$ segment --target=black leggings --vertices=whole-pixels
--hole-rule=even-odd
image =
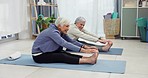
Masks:
[[[79,59],[83,57],[79,55],[77,55],[71,54],[67,52],[63,51],[54,52],[56,51],[52,52],[47,52],[37,56],[33,56],[33,60],[37,63],[62,63],[75,64],[79,64]]]

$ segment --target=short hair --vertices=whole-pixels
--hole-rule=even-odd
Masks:
[[[58,17],[55,21],[55,24],[56,26],[61,25],[59,26],[69,25],[70,24],[70,20],[67,19],[62,17]]]
[[[76,17],[75,24],[78,22],[86,22],[85,18],[83,17],[78,17],[77,19]]]

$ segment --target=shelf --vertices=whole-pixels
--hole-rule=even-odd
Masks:
[[[148,17],[148,13],[147,15],[148,11],[148,6],[144,7],[140,7],[138,6],[139,2],[139,0],[122,0],[121,3],[122,1],[121,6],[121,13],[122,11],[121,16],[121,31],[120,36],[123,37],[139,38],[140,36],[136,20],[137,19],[141,17]]]
[[[48,6],[57,7],[57,4],[46,3],[45,5],[37,5],[32,3],[31,5],[34,6]]]
[[[35,17],[31,17],[31,20],[37,20],[37,18]],[[44,17],[44,19],[47,19],[49,17]]]
[[[144,7],[135,7],[137,6],[133,7],[132,7],[125,6],[121,8],[148,8],[148,6]]]
[[[121,7],[124,8],[128,8],[129,10],[129,8],[133,9],[136,8],[134,9],[140,8],[138,9],[142,8],[146,9],[144,8],[148,9],[148,7]]]
[[[148,6],[144,7],[138,7],[139,9],[141,8],[144,9],[142,8],[146,9],[144,8],[148,9]]]
[[[40,34],[31,34],[34,36],[38,36]]]
[[[136,9],[138,7],[121,7],[124,8],[129,8],[134,9],[132,8]]]
[[[41,26],[36,26],[36,22],[38,15],[42,14],[44,17],[44,19],[48,19],[47,18],[52,16],[54,13],[54,17],[57,18],[58,16],[58,6],[56,2],[58,1],[54,0],[50,0],[46,1],[46,4],[44,5],[39,5],[37,4],[39,0],[29,0],[30,4],[30,26],[31,32],[30,33],[34,39],[35,38],[40,34],[37,33],[40,33],[40,28],[43,28],[42,24]]]

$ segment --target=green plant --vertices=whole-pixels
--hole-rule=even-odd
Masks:
[[[36,21],[36,26],[39,26],[39,30],[42,31],[47,28],[49,27],[50,23],[54,23],[56,18],[54,17],[54,13],[52,16],[45,19],[44,18],[44,17],[41,13],[38,17],[38,19]]]

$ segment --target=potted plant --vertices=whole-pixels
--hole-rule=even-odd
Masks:
[[[40,32],[49,27],[50,23],[54,23],[55,22],[55,18],[53,14],[52,16],[45,19],[44,18],[44,17],[41,13],[38,17],[38,19],[36,21],[36,25],[39,29]]]

